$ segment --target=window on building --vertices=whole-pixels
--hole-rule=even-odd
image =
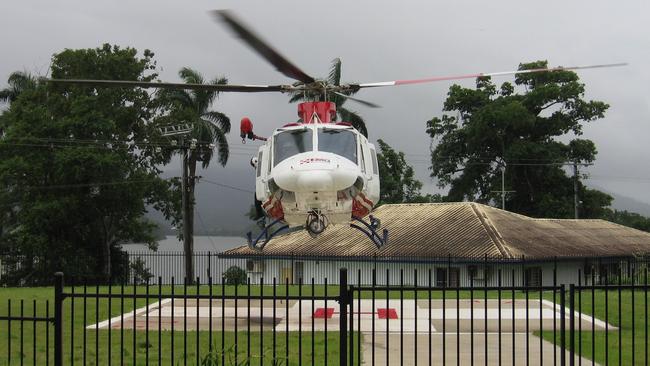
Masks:
[[[436,287],[455,287],[459,285],[459,276],[460,272],[458,268],[451,267],[453,268],[436,268]]]
[[[264,268],[264,262],[259,260],[247,260],[246,265],[247,272],[255,273],[259,273],[263,272]]]
[[[597,266],[598,272],[598,281],[602,284],[613,284],[618,283],[619,277],[621,273],[621,262],[606,262],[604,263],[599,263],[598,268]]]
[[[470,265],[466,268],[468,268],[468,273],[470,277],[473,281],[478,281],[482,282],[487,280],[490,273],[491,268],[490,267],[483,264],[479,264],[475,265]]]

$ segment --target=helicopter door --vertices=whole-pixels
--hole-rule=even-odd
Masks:
[[[360,144],[361,158],[359,162],[360,167],[363,173],[366,180],[372,179],[372,172],[371,157],[370,159],[371,153],[368,144],[366,140],[362,140]]]
[[[377,156],[375,148],[371,146],[370,149],[371,158],[372,162],[372,173],[373,179],[379,179],[379,173]]]
[[[370,166],[368,169],[368,173],[371,177],[368,184],[368,198],[372,201],[376,203],[379,201],[380,193],[380,182],[378,164],[376,150],[372,144],[368,144],[368,149],[370,153]]]
[[[258,200],[262,200],[266,198],[268,194],[267,184],[268,174],[270,163],[270,155],[268,145],[264,145],[259,148],[258,155],[258,160],[256,168],[256,195]]]

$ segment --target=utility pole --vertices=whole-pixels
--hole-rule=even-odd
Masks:
[[[185,265],[185,283],[192,283],[194,278],[194,260],[193,231],[193,203],[190,196],[190,182],[194,177],[188,177],[188,162],[190,145],[189,147],[183,137],[191,132],[192,128],[192,124],[182,124],[178,125],[166,126],[160,128],[161,135],[166,137],[173,136],[180,136],[178,147],[182,152],[181,195],[182,200],[181,204],[183,237],[184,265]],[[173,146],[177,145],[176,141],[172,141]]]
[[[501,209],[505,210],[505,198],[507,193],[513,193],[516,191],[506,191],[505,188],[505,175],[506,165],[505,161],[503,161],[501,167],[501,190],[499,191],[491,191],[494,193],[500,193],[501,195]]]
[[[562,165],[573,165],[573,169],[574,191],[574,218],[579,220],[579,174],[578,165],[587,166],[594,165],[591,163],[578,163],[576,160],[571,163],[565,164]]]
[[[578,205],[578,166],[577,162],[573,161],[574,178],[574,218],[577,219],[579,218]]]
[[[502,183],[501,188],[502,208],[502,210],[505,210],[505,165],[501,167],[501,179]]]
[[[187,167],[188,153],[188,147],[182,142],[180,147],[182,152],[182,174],[181,181],[182,199],[183,241],[183,248],[185,256],[185,283],[191,283],[194,276],[193,255],[194,251],[193,240],[193,230],[191,220],[192,209],[189,194],[188,165]]]

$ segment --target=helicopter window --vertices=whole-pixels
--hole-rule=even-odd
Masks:
[[[256,176],[259,177],[261,176],[263,157],[263,153],[261,150],[259,153],[257,162],[256,167]]]
[[[348,130],[332,129],[318,129],[318,151],[330,152],[346,158],[352,161],[356,164],[357,162],[357,148],[356,137],[354,132]]]
[[[373,166],[373,174],[376,175],[378,174],[378,163],[376,153],[377,152],[373,149],[371,149],[371,154]]]
[[[360,153],[361,159],[360,164],[362,172],[364,173],[366,172],[365,159],[365,155],[363,149],[364,148],[360,148]]]
[[[274,166],[286,159],[297,154],[313,150],[313,143],[311,130],[301,129],[302,130],[285,131],[276,135],[274,139]]]

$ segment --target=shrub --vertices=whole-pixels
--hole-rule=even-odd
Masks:
[[[237,266],[230,266],[223,274],[223,276],[227,285],[241,285],[247,283],[247,275],[245,270]]]
[[[137,257],[130,265],[132,271],[133,281],[138,284],[144,284],[148,282],[153,276],[149,269],[145,265],[143,258]]]

